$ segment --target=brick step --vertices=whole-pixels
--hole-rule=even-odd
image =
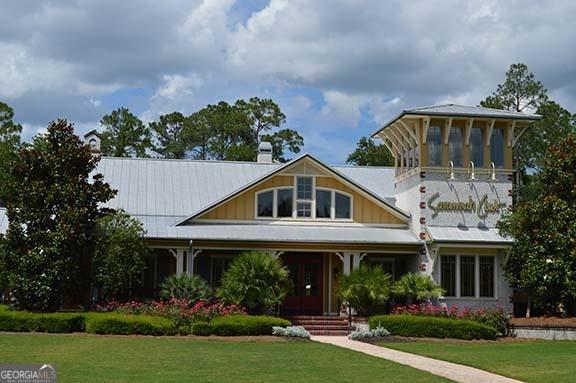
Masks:
[[[324,316],[316,315],[318,316],[308,315],[296,315],[292,316],[287,316],[286,319],[291,320],[341,320],[346,319],[346,318],[338,316]]]
[[[311,330],[313,331],[309,331],[311,335],[322,336],[345,336],[349,335],[350,331],[346,330]]]
[[[319,330],[334,331],[338,331],[342,330],[347,331],[351,331],[352,329],[346,325],[329,325],[331,326],[325,325],[306,325],[308,326],[303,326],[306,330],[311,331]]]
[[[335,321],[315,320],[301,320],[297,321],[291,321],[292,324],[295,325],[305,326],[310,325],[348,325],[348,321]]]

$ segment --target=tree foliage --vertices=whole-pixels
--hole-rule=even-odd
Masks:
[[[145,268],[145,257],[148,251],[145,239],[145,232],[140,222],[122,211],[118,211],[106,215],[98,219],[96,229],[97,240],[92,268],[92,273],[95,286],[100,289],[106,299],[115,298],[127,298],[130,294],[130,289],[141,284],[141,275]]]
[[[346,302],[360,314],[368,316],[373,315],[376,311],[377,306],[386,303],[390,299],[392,283],[390,275],[384,272],[381,266],[370,267],[366,265],[361,265],[360,267],[352,271],[349,275],[341,274],[339,278],[337,293],[340,298]]]
[[[394,284],[393,289],[394,294],[399,296],[406,297],[410,302],[408,303],[416,303],[418,304],[426,302],[432,299],[438,298],[444,294],[444,290],[434,281],[430,275],[424,275],[420,273],[408,273],[404,275]]]
[[[574,305],[576,297],[576,136],[572,134],[563,142],[550,148],[544,162],[541,172],[536,175],[537,181],[541,186],[539,193],[535,198],[516,205],[515,209],[503,216],[498,225],[501,234],[513,236],[516,241],[506,265],[507,274],[511,283],[530,292],[534,301],[543,304],[561,303]]]
[[[241,254],[231,263],[229,268],[222,277],[222,285],[217,291],[217,295],[227,303],[243,306],[252,314],[263,314],[271,311],[282,303],[287,294],[290,284],[289,273],[279,260],[263,252],[254,251]]]
[[[115,193],[104,181],[101,174],[90,176],[97,166],[98,158],[91,155],[90,150],[73,132],[73,126],[63,119],[50,124],[45,135],[37,137],[32,144],[19,150],[17,160],[12,163],[8,188],[8,204],[7,213],[9,225],[5,240],[6,252],[6,264],[11,292],[19,308],[36,311],[49,311],[59,309],[61,302],[67,304],[80,301],[86,303],[89,296],[91,266],[94,250],[96,221],[104,212],[100,205],[113,197]]]
[[[125,108],[119,108],[101,118],[100,124],[104,127],[101,144],[102,154],[107,156],[122,157],[148,157],[147,150],[152,147],[151,136],[150,130],[140,119]]]
[[[149,126],[157,142],[153,149],[165,158],[174,159],[181,159],[186,157],[188,151],[191,146],[190,137],[188,133],[191,129],[189,125],[191,120],[178,112],[172,113],[160,116],[158,121],[151,122]]]
[[[17,158],[17,151],[20,146],[20,134],[22,130],[21,125],[14,122],[13,119],[14,113],[12,108],[3,102],[0,102],[0,181],[0,206],[4,206],[7,198],[7,188],[9,173],[9,167],[11,162]]]
[[[376,145],[373,140],[368,137],[362,137],[357,143],[356,149],[348,155],[346,162],[357,166],[394,166],[394,159],[388,149],[383,145]]]

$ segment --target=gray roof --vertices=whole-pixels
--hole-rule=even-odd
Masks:
[[[244,224],[226,224],[194,223],[186,225],[174,226],[177,221],[176,217],[164,217],[136,216],[143,224],[148,238],[161,239],[223,240],[234,241],[271,241],[317,243],[358,243],[381,244],[418,244],[422,242],[408,229],[403,229],[357,226],[329,226],[313,225],[248,223]]]
[[[6,213],[6,209],[2,208],[0,208],[0,234],[2,234],[6,232],[8,227],[8,221]]]
[[[103,157],[96,170],[104,175],[104,180],[119,192],[117,196],[106,205],[116,209],[122,208],[132,215],[145,216],[180,217],[184,219],[251,183],[280,168],[284,164],[267,164],[251,162],[176,160],[119,158]],[[393,168],[375,167],[334,166],[334,169],[388,202],[392,202],[394,197],[394,172]]]
[[[498,243],[503,244],[513,244],[514,240],[509,237],[504,237],[500,236],[496,228],[487,228],[483,229],[479,228],[455,227],[432,227],[428,226],[427,230],[433,241],[438,242],[448,242],[487,243],[494,244]]]
[[[444,104],[442,105],[430,106],[413,108],[404,110],[395,117],[386,123],[377,131],[372,134],[372,137],[376,136],[379,132],[403,117],[405,115],[439,116],[456,117],[474,117],[498,119],[508,119],[532,121],[541,119],[540,115],[535,114],[518,112],[475,106],[452,104]]]

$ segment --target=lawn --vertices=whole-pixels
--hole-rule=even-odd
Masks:
[[[0,363],[49,363],[57,365],[58,382],[279,382],[411,382],[448,382],[443,379],[415,369],[333,346],[306,341],[244,341],[234,340],[226,341],[200,340],[191,338],[113,337],[82,335],[60,335],[0,334]]]
[[[576,341],[547,341],[513,340],[511,341],[481,342],[439,342],[421,341],[397,343],[393,342],[381,342],[379,345],[399,350],[475,367],[527,382],[546,382],[555,383],[574,382],[576,378]]]

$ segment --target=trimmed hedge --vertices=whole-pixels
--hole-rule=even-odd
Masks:
[[[19,311],[0,310],[0,331],[23,332],[36,332],[65,333],[80,332],[84,331],[84,314],[78,313],[53,313],[43,314]]]
[[[264,335],[272,335],[272,329],[275,325],[283,327],[292,325],[288,320],[270,316],[230,315],[214,318],[208,325],[209,326],[196,324],[193,328],[193,333],[197,336],[199,331],[203,335],[207,335],[208,331],[215,335],[224,336],[234,336],[251,335],[255,336]]]
[[[112,313],[96,313],[87,315],[85,323],[86,333],[101,334],[130,335],[136,334],[143,335],[175,335],[178,331],[174,323],[169,319],[161,317],[140,315],[127,315]]]
[[[212,335],[213,331],[213,328],[211,324],[207,322],[196,322],[198,323],[194,323],[191,327],[191,332],[193,335],[202,336],[207,336]]]
[[[370,330],[379,326],[386,328],[393,335],[412,337],[455,338],[468,340],[475,339],[495,339],[497,335],[497,331],[493,327],[473,321],[468,320],[405,315],[381,315],[370,317],[369,322]]]

